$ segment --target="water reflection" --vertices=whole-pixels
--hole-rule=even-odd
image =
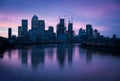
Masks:
[[[60,67],[64,67],[64,65],[66,57],[66,49],[65,45],[61,44],[58,44],[57,47],[57,60],[60,66]]]
[[[73,61],[73,58],[75,58],[76,60],[77,56],[75,55],[79,54],[80,58],[78,59],[84,58],[86,61],[86,63],[90,63],[92,62],[92,58],[95,54],[101,56],[106,56],[106,55],[110,56],[114,57],[112,56],[120,57],[120,56],[118,53],[117,55],[112,53],[106,52],[104,52],[100,50],[96,50],[88,48],[84,48],[78,45],[74,46],[76,45],[70,44],[59,44],[55,45],[39,45],[31,46],[25,47],[27,46],[21,47],[18,49],[17,48],[18,54],[16,54],[21,62],[21,64],[26,65],[28,64],[28,59],[31,63],[31,66],[35,68],[36,67],[38,67],[38,65],[43,65],[45,64],[45,60],[51,59],[51,60],[55,59],[53,57],[57,58],[56,59],[56,63],[57,61],[60,67],[64,67],[64,65],[68,64],[72,65]],[[9,59],[12,59],[12,54],[14,53],[13,51],[15,50],[9,50],[11,49],[7,50],[8,55],[7,53]],[[4,58],[4,52],[5,52],[4,50],[0,50],[0,58]]]
[[[89,63],[92,61],[92,51],[90,50],[86,50],[86,62]]]
[[[120,66],[119,61],[120,63],[120,57],[113,54],[114,53],[105,52],[98,50],[91,49],[85,48],[80,47],[82,46],[71,44],[59,44],[55,45],[46,45],[26,46],[21,47],[18,49],[4,51],[0,51],[0,64],[1,62],[0,68],[4,68],[3,69],[0,69],[0,71],[2,70],[2,74],[0,73],[1,77],[8,77],[4,79],[7,80],[8,80],[12,78],[13,81],[16,77],[16,80],[19,80],[21,77],[21,81],[24,81],[24,78],[26,81],[30,80],[30,78],[34,81],[46,80],[47,81],[48,79],[51,81],[61,80],[61,81],[65,80],[70,81],[97,81],[102,78],[102,81],[106,81],[119,80],[120,71],[119,70]],[[0,78],[1,81],[4,78]],[[4,75],[1,75],[3,74],[4,72]],[[9,74],[13,73],[12,74],[12,75]],[[4,69],[5,67],[5,71]]]
[[[8,51],[8,57],[11,58],[12,54],[10,48]]]
[[[73,58],[73,53],[74,55],[73,48],[74,50],[74,45],[70,44],[70,45],[63,44],[60,44],[56,45],[51,46],[53,47],[44,45],[37,46],[33,46],[29,48],[23,47],[18,50],[18,56],[21,61],[22,64],[26,64],[27,65],[29,59],[31,60],[31,66],[34,68],[38,66],[40,64],[44,65],[45,59],[45,58],[48,54],[49,59],[53,59],[53,58],[55,55],[56,53],[56,58],[58,63],[60,67],[64,67],[66,61],[67,62],[69,63],[67,64],[72,64]],[[31,55],[31,57],[32,58],[28,58],[28,50],[30,50],[29,55]],[[8,50],[9,54],[10,56],[11,54],[10,50],[9,52]]]
[[[4,50],[0,50],[0,59],[4,57]]]
[[[28,58],[28,50],[24,48],[22,48],[19,53],[20,53],[21,57],[21,62],[22,64],[26,64],[27,66],[28,61],[27,56]]]
[[[34,66],[34,68],[38,66],[39,62],[41,64],[44,64],[45,58],[45,51],[43,50],[45,50],[44,46],[33,46],[35,47],[31,48],[31,63],[33,68]]]
[[[71,44],[67,46],[68,48],[67,47],[68,57],[68,63],[71,64],[72,64],[73,58],[73,52],[74,46]]]
[[[81,53],[84,49],[84,53],[82,54],[94,55],[92,54],[97,54],[101,56],[107,56],[105,55],[116,57],[120,57],[120,51],[118,50],[108,48],[104,48],[94,47],[83,47],[79,46],[79,50],[81,50]],[[85,52],[86,52],[86,53],[85,54]]]
[[[48,54],[49,59],[53,60],[51,59],[53,59],[54,49],[55,51],[54,46],[51,47],[47,47],[46,50],[47,55]]]

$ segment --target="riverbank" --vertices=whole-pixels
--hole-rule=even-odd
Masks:
[[[95,50],[103,51],[116,53],[120,53],[120,46],[119,45],[115,46],[117,45],[108,45],[102,44],[98,43],[100,44],[94,43],[82,42],[81,45],[84,49],[85,48]]]

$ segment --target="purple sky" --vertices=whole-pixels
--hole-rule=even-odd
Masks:
[[[46,30],[50,25],[54,26],[55,31],[56,29],[56,25],[59,21],[59,16],[64,17],[65,14],[66,16],[65,15],[66,21],[66,26],[68,22],[73,16],[74,29],[77,35],[79,28],[85,28],[85,25],[88,24],[92,24],[94,29],[97,28],[101,33],[102,34],[106,36],[110,36],[113,34],[118,34],[116,35],[120,37],[120,0],[0,0],[0,35],[2,36],[6,36],[7,38],[7,28],[10,27],[13,29],[13,34],[16,34],[17,36],[17,28],[20,24],[21,26],[21,19],[28,19],[29,21],[29,29],[31,28],[30,25],[31,27],[30,21],[31,23],[31,17],[35,14],[41,19],[45,20],[46,26]]]

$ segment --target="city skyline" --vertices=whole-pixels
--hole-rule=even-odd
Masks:
[[[64,0],[51,0],[53,1],[46,0],[42,1],[44,0],[38,1],[40,0],[33,0],[35,1],[30,0],[29,2],[26,0],[27,1],[19,0],[21,1],[11,0],[13,1],[5,0],[7,1],[1,0],[0,3],[0,8],[1,12],[0,17],[0,36],[4,36],[7,37],[7,30],[10,26],[13,30],[13,34],[17,35],[17,28],[21,23],[21,19],[28,19],[29,23],[28,25],[29,25],[28,29],[32,28],[31,27],[30,22],[31,22],[31,18],[35,13],[39,18],[41,20],[45,20],[46,25],[45,28],[47,30],[49,25],[54,27],[54,30],[56,30],[56,25],[58,24],[59,20],[59,16],[64,17],[65,15],[66,21],[66,26],[68,22],[68,18],[70,21],[72,16],[73,20],[73,30],[78,34],[79,31],[78,31],[81,27],[85,29],[87,23],[88,24],[92,24],[94,29],[98,29],[102,35],[103,34],[105,36],[111,36],[114,34],[115,34],[119,37],[120,37],[120,33],[119,35],[120,29],[119,31],[120,23],[120,15],[119,17],[120,11],[119,12],[120,5],[120,1],[118,0],[105,0],[107,1],[100,0],[102,1],[94,0],[83,0],[85,1],[79,0],[68,0],[70,1]]]

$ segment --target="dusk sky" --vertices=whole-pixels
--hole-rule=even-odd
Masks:
[[[17,30],[19,25],[20,27],[21,23],[21,19],[28,19],[29,21],[29,30],[31,27],[31,19],[34,14],[36,14],[39,18],[41,20],[45,20],[46,28],[47,31],[48,27],[49,26],[53,26],[56,31],[56,25],[59,21],[59,16],[62,17],[64,17],[65,15],[66,21],[66,26],[69,20],[71,20],[71,16],[73,19],[74,29],[76,33],[77,34],[78,34],[78,30],[82,27],[84,29],[86,24],[92,24],[94,29],[98,29],[100,33],[106,36],[112,36],[112,34],[116,34],[119,38],[120,36],[120,0],[0,0],[0,36],[4,36],[7,37],[7,30],[10,26],[13,30],[13,34],[17,35]]]

